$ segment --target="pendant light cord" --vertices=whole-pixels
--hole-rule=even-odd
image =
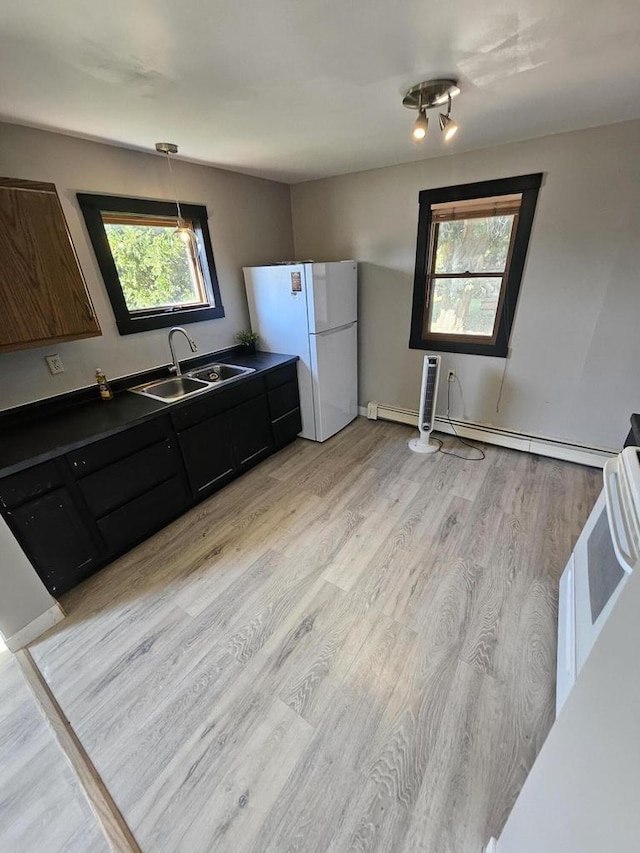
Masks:
[[[177,210],[178,226],[180,228],[184,227],[184,222],[182,217],[180,203],[178,199],[177,187],[174,174],[173,174],[171,162],[171,155],[168,150],[166,153],[173,190],[176,201]]]

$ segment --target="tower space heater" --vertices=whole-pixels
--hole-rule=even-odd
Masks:
[[[424,357],[418,423],[419,437],[409,440],[409,449],[417,453],[427,454],[436,452],[440,445],[435,441],[431,441],[430,436],[433,429],[441,359],[440,355],[428,355]]]

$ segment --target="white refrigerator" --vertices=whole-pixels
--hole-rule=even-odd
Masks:
[[[353,260],[327,263],[296,263],[243,268],[252,329],[260,335],[258,348],[263,351],[299,355],[298,373],[302,419],[301,437],[322,442],[338,432],[357,416],[357,265]]]

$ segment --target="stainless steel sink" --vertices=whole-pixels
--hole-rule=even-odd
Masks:
[[[211,383],[187,376],[182,376],[158,380],[129,389],[134,393],[140,394],[159,401],[170,403],[205,391],[212,387]]]
[[[198,369],[181,376],[162,379],[140,385],[130,389],[131,392],[164,402],[171,403],[198,394],[227,383],[241,376],[255,372],[253,368],[241,367],[217,362]]]
[[[242,367],[223,363],[215,363],[187,373],[187,376],[217,385],[227,382],[240,376],[255,372],[253,368]]]

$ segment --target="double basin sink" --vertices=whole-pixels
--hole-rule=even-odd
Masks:
[[[242,367],[216,362],[183,375],[158,380],[129,389],[130,391],[161,402],[170,403],[204,392],[212,388],[224,385],[242,376],[255,372],[253,368]]]

